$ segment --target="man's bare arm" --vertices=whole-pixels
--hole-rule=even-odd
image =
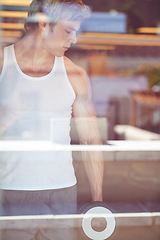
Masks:
[[[77,97],[73,106],[73,114],[75,118],[76,122],[76,126],[80,141],[83,144],[94,144],[98,145],[102,143],[97,124],[97,120],[95,112],[93,105],[91,101],[91,91],[88,76],[82,68],[79,73],[74,76],[74,80],[78,82],[77,85],[78,86],[75,90]],[[101,151],[87,151],[82,154],[85,166],[86,171],[89,181],[91,189],[92,197],[92,201],[103,201],[102,192],[103,178],[104,166],[103,157]],[[75,82],[74,82],[74,86],[76,86]]]
[[[2,48],[0,48],[0,76],[2,71],[3,66],[3,62],[4,54],[4,49]]]

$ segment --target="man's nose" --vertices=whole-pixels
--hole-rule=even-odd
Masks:
[[[70,40],[71,44],[76,44],[77,40],[77,37],[75,32],[71,35]]]

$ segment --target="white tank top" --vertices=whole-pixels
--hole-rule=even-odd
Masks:
[[[66,74],[63,57],[55,57],[55,60],[53,68],[50,73],[42,77],[31,77],[23,73],[19,67],[17,62],[13,45],[4,49],[4,62],[0,80],[0,140],[32,140],[45,141],[52,140],[53,143],[64,144],[70,144],[70,122],[72,111],[72,105],[75,99],[75,94]],[[72,163],[72,154],[70,151],[40,152],[6,152],[0,153],[0,183],[2,189],[19,190],[36,190],[55,189],[69,187],[76,184],[76,180]]]

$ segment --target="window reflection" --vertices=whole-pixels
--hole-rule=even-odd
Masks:
[[[54,149],[63,158],[65,151],[72,150],[74,168],[77,179],[77,194],[78,212],[65,216],[65,213],[50,216],[43,215],[43,210],[37,217],[33,207],[33,217],[26,216],[20,217],[20,212],[18,217],[10,216],[9,221],[4,216],[0,216],[1,230],[14,227],[19,229],[35,227],[49,229],[59,227],[66,238],[65,223],[69,224],[74,233],[74,239],[88,239],[82,228],[83,215],[90,208],[100,206],[110,210],[114,214],[116,225],[112,237],[119,240],[138,239],[156,240],[160,235],[159,227],[160,211],[160,130],[160,67],[159,60],[160,40],[158,27],[145,27],[136,25],[138,30],[131,30],[131,17],[128,12],[124,11],[107,10],[103,12],[93,10],[91,17],[83,22],[77,34],[77,44],[73,46],[64,54],[87,72],[91,87],[93,103],[97,117],[96,121],[102,141],[102,145],[81,144],[76,125],[79,120],[76,116],[71,117],[71,146],[69,143],[70,139],[67,135],[67,144]],[[35,155],[38,151],[40,158],[44,155],[49,155],[54,146],[49,144],[55,142],[61,144],[63,132],[69,125],[69,118],[59,118],[55,120],[52,116],[44,114],[42,122],[35,123],[19,136],[29,118],[33,116],[33,109],[38,108],[40,101],[38,96],[31,92],[24,91],[16,104],[28,104],[31,111],[23,126],[16,121],[16,134],[8,128],[9,137],[0,141],[0,159],[7,158],[12,151],[14,152],[12,161],[19,150],[21,158],[24,153],[29,157],[31,148]],[[17,1],[1,0],[0,15],[0,35],[1,47],[9,46],[19,41],[25,34],[24,25],[31,0]],[[103,203],[91,203],[91,190],[82,159],[84,154],[92,151],[102,152],[104,160]],[[96,232],[102,232],[107,226],[104,215],[99,221],[93,221],[92,225]],[[53,133],[59,126],[60,130],[58,141]],[[0,105],[0,115],[1,121],[6,113]],[[75,197],[75,189],[71,193],[66,192],[70,197],[68,201]],[[88,126],[92,125],[94,118],[88,120]],[[43,230],[36,234],[43,238]],[[39,141],[38,145],[31,144],[33,140]],[[52,92],[48,92],[49,99],[51,99]],[[1,96],[5,93],[0,89]],[[35,130],[38,135],[32,135]],[[16,140],[22,141],[17,144]],[[32,165],[31,159],[28,164]],[[61,167],[65,168],[64,162]],[[28,145],[24,145],[26,140]],[[45,66],[42,72],[46,70]],[[15,91],[15,100],[17,96]],[[2,235],[0,239],[4,240]]]

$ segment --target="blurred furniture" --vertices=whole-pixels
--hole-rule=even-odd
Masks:
[[[130,125],[137,127],[142,128],[149,131],[157,133],[160,133],[160,92],[155,92],[150,90],[146,90],[144,91],[131,91],[131,104],[130,121]]]
[[[103,117],[97,117],[97,121],[98,127],[103,144],[105,144],[107,142],[108,138],[108,123],[107,118]],[[80,144],[80,142],[76,127],[76,121],[84,121],[83,120],[83,118],[77,118],[73,117],[71,120],[71,144]],[[88,120],[88,121],[92,121],[92,118],[91,118],[89,119]],[[84,122],[80,123],[82,124]]]
[[[145,130],[132,126],[128,125],[116,125],[114,128],[115,133],[118,135],[118,139],[125,140],[160,140],[160,134],[158,134]]]

